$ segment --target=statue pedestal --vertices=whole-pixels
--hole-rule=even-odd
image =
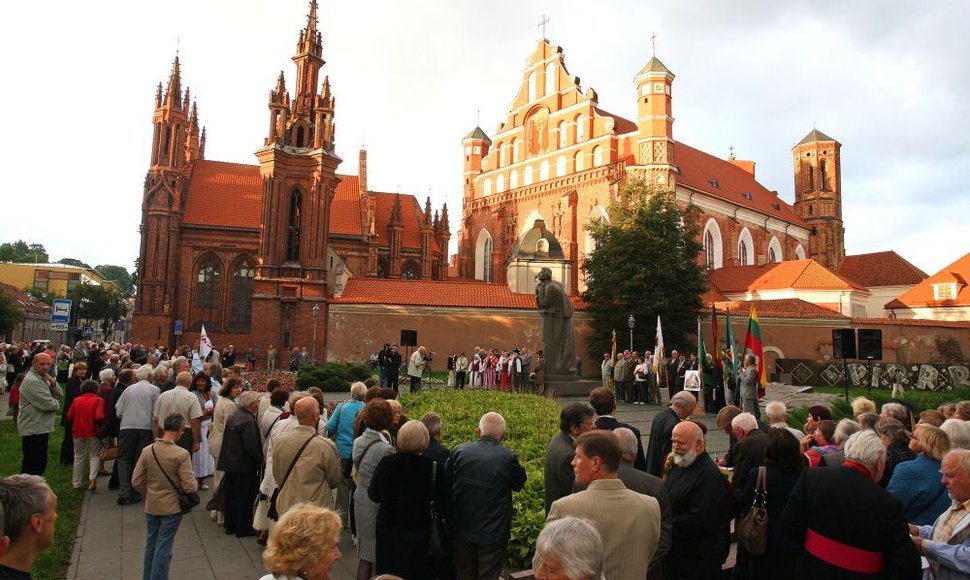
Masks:
[[[549,396],[588,396],[591,390],[603,385],[601,381],[587,380],[572,374],[546,374],[546,391]]]

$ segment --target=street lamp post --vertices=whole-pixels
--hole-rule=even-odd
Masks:
[[[312,355],[313,363],[316,364],[316,347],[317,333],[318,319],[320,312],[320,308],[319,304],[315,304],[312,309],[313,328],[312,339]]]
[[[634,349],[634,345],[633,336],[635,325],[635,317],[631,314],[627,320],[630,333],[630,351],[632,352]]]

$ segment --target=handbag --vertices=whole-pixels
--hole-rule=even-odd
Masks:
[[[768,518],[766,506],[766,467],[762,466],[758,471],[757,483],[751,508],[747,514],[739,518],[735,526],[735,532],[739,545],[750,555],[763,555],[766,547],[766,535]]]
[[[200,498],[197,492],[186,493],[178,486],[173,481],[162,466],[157,456],[154,445],[152,445],[152,453],[159,468],[170,484],[178,494],[180,513],[184,514],[189,512],[201,502]]]
[[[373,445],[377,443],[381,439],[376,439],[367,444],[362,453],[360,458],[352,464],[351,474],[351,478],[355,486],[359,485],[359,466],[365,457],[367,452]]]
[[[277,506],[278,495],[287,481],[290,475],[302,453],[309,443],[316,437],[316,432],[311,437],[307,439],[297,452],[287,470],[282,480],[274,491],[270,499],[268,508],[267,517],[273,521],[277,521],[279,517]]]
[[[432,462],[432,473],[430,503],[431,526],[430,530],[428,555],[432,558],[438,559],[446,557],[451,552],[451,547],[450,536],[445,519],[437,510],[435,501],[437,461]]]
[[[104,445],[99,452],[99,457],[101,461],[106,462],[104,461],[116,460],[118,456],[118,448],[119,447]]]

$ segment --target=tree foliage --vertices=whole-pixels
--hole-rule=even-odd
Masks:
[[[80,284],[68,291],[68,296],[73,302],[72,306],[75,314],[75,323],[82,321],[97,321],[106,335],[110,333],[114,323],[124,319],[128,312],[128,302],[125,296],[113,287],[108,285]]]
[[[38,288],[28,284],[23,290],[27,294],[36,300],[44,303],[50,306],[53,304],[53,300],[57,298],[64,298],[59,293]]]
[[[16,303],[11,297],[4,292],[0,290],[0,336],[4,336],[25,321],[25,312]]]
[[[90,265],[78,259],[72,258],[62,258],[56,263],[72,266],[85,268],[90,269]]]
[[[49,259],[48,253],[42,244],[36,243],[28,243],[22,239],[17,241],[0,244],[0,261],[23,263],[48,263]]]
[[[121,290],[122,294],[128,297],[132,296],[134,292],[134,274],[127,271],[124,267],[115,265],[97,265],[94,270],[105,279],[115,282]]]
[[[653,350],[657,317],[661,317],[666,349],[686,350],[695,334],[697,317],[703,310],[701,295],[707,288],[706,276],[697,261],[703,246],[697,241],[698,227],[688,215],[689,209],[679,210],[673,193],[655,189],[640,179],[629,180],[609,208],[610,223],[593,220],[587,226],[596,248],[588,254],[584,263],[587,287],[583,297],[593,321],[594,332],[587,342],[594,352],[609,351],[611,331],[616,330],[618,349],[628,348],[629,340],[628,316],[635,316],[634,346],[637,351]]]

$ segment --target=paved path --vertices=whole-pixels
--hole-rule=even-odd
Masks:
[[[107,490],[107,478],[100,478],[98,493],[86,494],[71,563],[67,576],[68,580],[102,580],[106,578],[141,579],[146,529],[142,503],[125,506],[117,506],[117,492]],[[212,490],[201,492],[202,505],[183,518],[175,543],[171,575],[196,580],[246,580],[258,578],[266,573],[262,561],[262,549],[253,538],[237,538],[225,535],[222,528],[212,521],[202,508]],[[653,418],[663,407],[620,404],[615,417],[637,427],[647,442]],[[350,580],[355,578],[357,564],[356,551],[345,532],[340,548],[344,556],[334,565],[334,580]],[[716,428],[713,415],[696,417],[710,428],[707,437],[709,453],[722,453],[728,449],[728,438],[724,432]],[[564,399],[563,403],[585,399],[577,397]]]

